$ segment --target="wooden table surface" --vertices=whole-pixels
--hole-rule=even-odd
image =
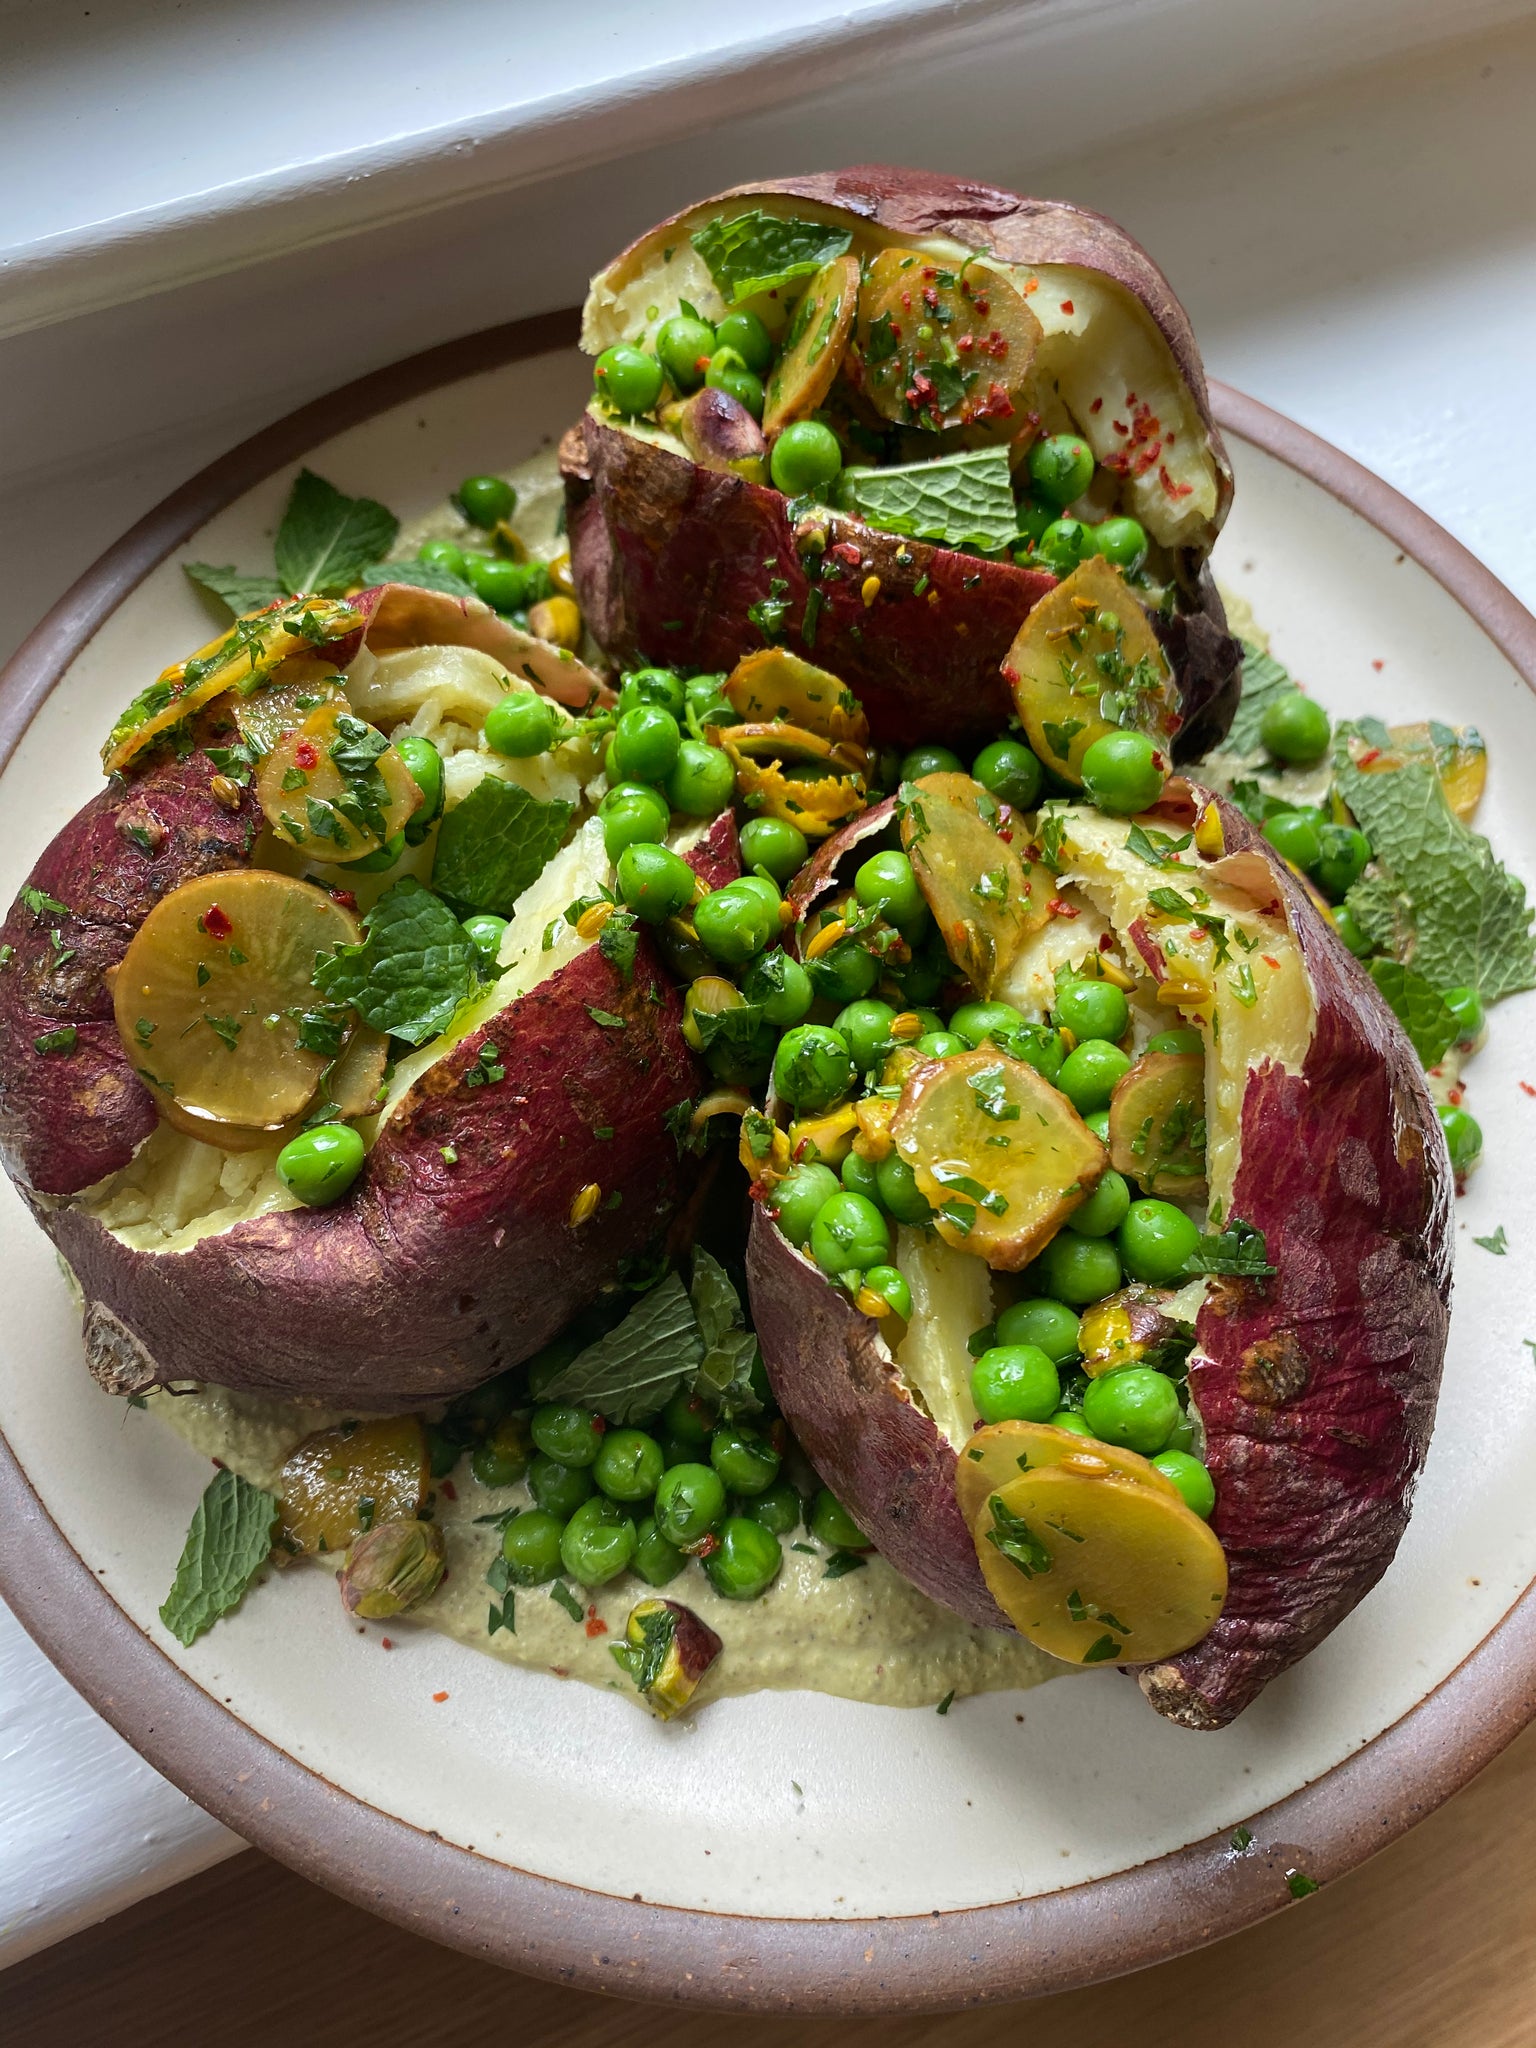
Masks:
[[[1536,1726],[1460,1796],[1352,1876],[1216,1947],[1089,1991],[958,2016],[869,2019],[756,2019],[633,2005],[511,1974],[397,1930],[316,1889],[252,1851],[13,1968],[0,1981],[0,2040],[14,2048],[396,2048],[435,2048],[514,2036],[543,2048],[653,2048],[659,2025],[676,2048],[751,2048],[1013,2048],[1026,2036],[1034,2048],[1121,2048],[1134,2037],[1160,2048],[1531,2048],[1536,2042]]]

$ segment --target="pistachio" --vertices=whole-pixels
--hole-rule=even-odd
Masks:
[[[368,1620],[390,1619],[421,1604],[437,1589],[445,1570],[445,1546],[441,1530],[434,1524],[414,1519],[382,1522],[353,1542],[339,1580],[342,1602],[348,1611]]]

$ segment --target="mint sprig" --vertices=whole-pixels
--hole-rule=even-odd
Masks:
[[[883,530],[952,546],[1006,547],[1016,532],[1018,522],[1006,450],[997,446],[890,468],[853,467],[842,472],[848,504],[867,523]]]
[[[418,1045],[445,1029],[457,1008],[479,985],[478,952],[447,905],[417,880],[408,876],[395,884],[364,917],[364,941],[342,947],[318,960],[314,974],[315,988],[332,1002],[352,1004],[371,1026]]]
[[[238,1604],[270,1554],[279,1501],[226,1468],[219,1471],[206,1489],[194,1514],[170,1592],[159,1611],[163,1624],[184,1645],[189,1645]]]
[[[728,306],[810,276],[851,246],[851,231],[826,223],[750,210],[729,220],[714,219],[689,237]]]
[[[540,801],[519,785],[488,774],[464,799],[446,814],[439,829],[433,874],[434,885],[447,896],[480,911],[509,916],[518,896],[538,877],[562,841],[573,808],[567,801]]]

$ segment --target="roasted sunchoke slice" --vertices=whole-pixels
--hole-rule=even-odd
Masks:
[[[1008,968],[1024,938],[1048,922],[1055,880],[1044,867],[1026,866],[1014,842],[1000,832],[1004,817],[997,801],[982,785],[964,775],[944,771],[904,786],[897,807],[902,843],[951,959],[983,996],[989,996]]]
[[[1110,1158],[1116,1170],[1136,1180],[1150,1195],[1177,1200],[1196,1200],[1205,1194],[1206,1125],[1203,1054],[1144,1053],[1116,1085],[1110,1104]]]
[[[974,1525],[989,1496],[1015,1481],[1022,1473],[1089,1457],[1135,1481],[1165,1490],[1174,1499],[1178,1491],[1143,1458],[1131,1451],[1084,1438],[1074,1432],[1040,1423],[1012,1421],[979,1427],[967,1441],[958,1458],[955,1479],[957,1498],[968,1527]]]
[[[1019,290],[993,269],[973,259],[953,264],[911,247],[883,248],[868,264],[860,290],[850,379],[884,419],[933,431],[990,420],[1015,421],[1043,331]]]
[[[309,712],[301,725],[283,735],[261,761],[257,777],[258,796],[271,829],[277,837],[325,864],[348,863],[372,854],[403,829],[423,799],[400,755],[377,729],[353,714],[342,701],[330,700]]]
[[[845,356],[859,300],[859,266],[857,257],[847,253],[830,260],[812,279],[796,307],[781,356],[766,384],[763,430],[771,439],[792,421],[808,416],[825,400]]]

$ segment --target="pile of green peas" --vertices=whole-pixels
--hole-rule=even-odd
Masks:
[[[1093,525],[1069,516],[1065,509],[1084,495],[1093,481],[1096,465],[1091,449],[1079,435],[1063,433],[1043,437],[1031,447],[1027,460],[1028,491],[1018,502],[1019,530],[1025,544],[1013,557],[1020,565],[1043,565],[1062,578],[1090,556],[1097,555],[1129,575],[1140,569],[1148,553],[1146,530],[1134,518],[1115,514]]]
[[[487,605],[524,625],[529,607],[550,597],[555,589],[546,564],[536,561],[518,561],[491,548],[465,546],[447,539],[426,541],[417,552],[421,562],[464,580]],[[489,536],[511,519],[518,503],[515,489],[505,479],[489,474],[466,477],[452,495],[453,501],[468,522]]]

